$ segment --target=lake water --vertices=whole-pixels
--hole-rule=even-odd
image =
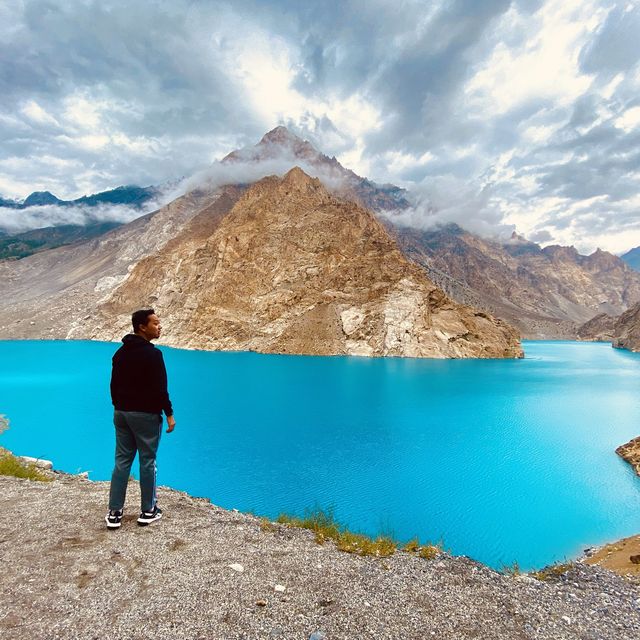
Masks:
[[[416,536],[423,542],[441,540],[451,553],[467,555],[497,568],[517,562],[524,570],[577,556],[586,547],[640,532],[640,478],[613,452],[617,446],[640,434],[640,356],[600,344],[565,342],[525,342],[525,360],[431,360],[285,356],[187,351],[163,347],[177,421],[175,433],[163,434],[158,461],[159,483],[209,498],[217,505],[274,517],[283,512],[302,515],[309,507],[333,508],[338,519],[352,529],[372,534],[383,532],[405,541]],[[0,341],[0,411],[11,419],[10,429],[0,436],[0,444],[18,453],[52,459],[57,468],[70,472],[89,471],[93,480],[109,480],[113,462],[112,409],[109,396],[110,359],[118,344],[94,342]]]

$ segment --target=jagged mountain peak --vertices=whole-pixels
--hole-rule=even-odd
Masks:
[[[285,187],[303,188],[307,189],[311,187],[315,189],[323,189],[321,182],[317,178],[313,178],[306,173],[298,166],[295,166],[287,172],[283,178],[282,183]]]
[[[257,144],[251,147],[246,147],[232,152],[223,158],[222,162],[257,162],[284,156],[303,160],[313,165],[326,164],[337,164],[336,160],[332,160],[316,149],[310,142],[299,137],[284,126],[278,126],[265,134]]]
[[[308,141],[304,140],[292,132],[286,127],[282,125],[279,125],[265,134],[258,144],[260,145],[265,144],[281,144],[304,143],[310,144]]]
[[[266,133],[256,145],[231,152],[222,159],[222,163],[257,163],[267,160],[283,160],[292,166],[301,165],[308,169],[310,168],[343,197],[355,200],[374,211],[405,209],[409,204],[405,197],[405,190],[393,185],[380,185],[359,176],[349,169],[342,166],[335,156],[330,157],[315,148],[308,140],[304,140],[292,132],[286,127],[281,125]]]

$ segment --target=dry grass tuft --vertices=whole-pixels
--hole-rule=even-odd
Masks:
[[[407,552],[416,553],[421,557],[427,559],[432,559],[442,552],[442,545],[421,545],[417,539],[412,540],[402,547],[390,536],[379,536],[375,538],[362,534],[350,531],[336,520],[332,509],[327,510],[317,509],[306,514],[303,519],[285,514],[281,514],[278,518],[279,523],[308,529],[314,532],[317,544],[322,544],[328,540],[332,540],[338,549],[346,552],[364,556],[383,557],[391,556],[400,548]]]
[[[11,476],[38,481],[48,482],[52,480],[52,477],[44,473],[33,464],[24,462],[8,451],[0,449],[0,475]]]
[[[573,567],[573,563],[569,562],[561,563],[558,562],[543,568],[536,572],[531,573],[532,577],[542,581],[558,578],[567,572]]]

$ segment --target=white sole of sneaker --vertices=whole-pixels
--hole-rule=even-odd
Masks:
[[[121,523],[110,523],[107,517],[105,517],[105,521],[107,525],[107,528],[112,529],[116,529],[121,527]]]
[[[158,515],[160,516],[155,517],[152,519],[144,519],[138,518],[137,522],[139,526],[146,526],[155,522],[159,521],[162,517],[162,515]]]

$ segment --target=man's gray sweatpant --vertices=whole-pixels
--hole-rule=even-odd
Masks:
[[[156,504],[156,455],[160,439],[162,424],[162,414],[114,410],[114,422],[116,433],[115,466],[113,470],[110,488],[109,510],[122,510],[124,506],[130,470],[137,451],[139,455],[141,499],[141,511],[152,511]]]

